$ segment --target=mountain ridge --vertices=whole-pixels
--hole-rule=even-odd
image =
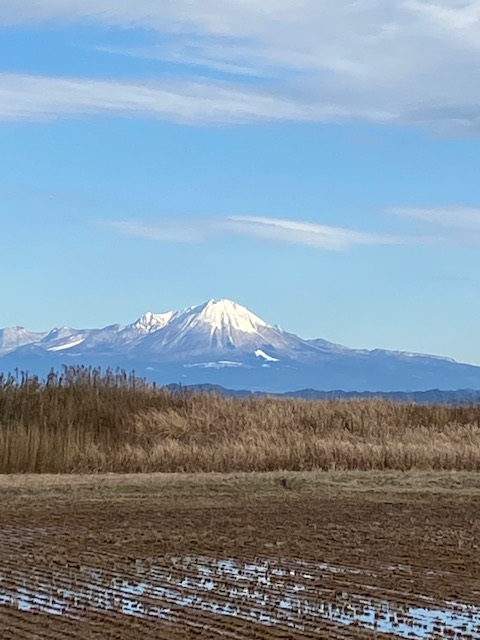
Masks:
[[[211,393],[233,397],[258,397],[271,396],[279,398],[295,398],[311,400],[326,400],[341,399],[345,400],[358,399],[369,399],[376,398],[398,402],[425,404],[446,404],[457,405],[480,404],[480,390],[467,389],[449,390],[430,389],[425,391],[407,392],[398,391],[394,392],[371,391],[365,392],[336,390],[328,391],[322,391],[314,389],[305,389],[280,393],[267,393],[243,389],[234,390],[225,388],[219,385],[194,385],[184,386],[176,384],[171,384],[166,386],[173,392],[184,393]]]
[[[379,349],[354,349],[322,339],[306,340],[275,325],[270,324],[241,305],[228,299],[214,299],[182,310],[157,313],[147,312],[128,325],[114,324],[95,329],[78,329],[63,326],[44,332],[31,332],[21,326],[0,329],[0,369],[24,367],[34,372],[65,364],[80,363],[95,366],[118,366],[135,370],[140,374],[161,383],[212,384],[263,391],[285,392],[309,388],[328,390],[341,389],[348,391],[422,391],[433,388],[445,389],[480,388],[480,367],[456,362],[452,359],[434,355]]]

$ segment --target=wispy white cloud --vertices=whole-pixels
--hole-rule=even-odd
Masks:
[[[390,210],[393,214],[412,219],[418,223],[422,223],[426,231],[423,236],[430,239],[430,243],[445,247],[467,248],[480,247],[480,209],[476,208],[456,206],[428,208],[397,208]]]
[[[358,245],[373,245],[402,244],[409,241],[405,238],[358,231],[351,229],[280,218],[245,216],[230,216],[223,218],[215,218],[191,219],[187,218],[165,219],[158,223],[147,223],[114,221],[102,223],[118,232],[134,237],[167,242],[190,243],[205,241],[213,237],[239,235],[265,241],[304,246],[326,250],[346,250]]]
[[[404,233],[386,233],[366,231],[344,227],[325,225],[313,222],[283,218],[262,216],[189,217],[163,218],[159,222],[111,221],[101,223],[121,234],[157,241],[179,243],[201,243],[213,238],[238,235],[262,241],[310,247],[316,249],[335,251],[348,250],[358,246],[416,246],[444,248],[475,247],[480,246],[480,209],[461,207],[446,207],[442,208],[392,208],[385,213],[412,219],[418,223],[424,223],[426,227],[414,229]]]
[[[350,248],[356,245],[394,244],[401,243],[400,238],[378,234],[358,231],[350,229],[294,220],[264,217],[240,216],[233,216],[228,218],[224,224],[230,232],[245,235],[256,238],[290,244],[302,245],[329,250],[341,250]]]
[[[371,0],[364,2],[341,0],[138,0],[129,3],[116,0],[0,0],[0,25],[79,23],[145,29],[158,35],[158,43],[149,49],[119,49],[124,54],[149,56],[190,66],[194,74],[202,67],[207,75],[209,69],[225,74],[224,84],[207,78],[187,79],[184,72],[172,81],[145,82],[41,77],[6,74],[0,75],[0,119],[30,119],[105,113],[136,114],[181,122],[249,122],[268,119],[324,122],[354,120],[432,125],[471,134],[480,132],[480,0]],[[246,82],[248,76],[269,76],[268,82]]]
[[[163,119],[180,123],[245,123],[266,120],[308,121],[323,120],[327,121],[349,116],[334,105],[306,105],[292,96],[279,94],[236,84],[205,79],[166,80],[147,83],[82,78],[48,77],[17,74],[0,73],[0,120],[45,120],[69,116],[80,116],[106,113],[129,116],[137,115]]]
[[[187,121],[248,122],[263,118],[325,121],[352,119],[436,125],[470,133],[480,131],[480,0],[326,0],[150,0],[123,2],[108,0],[0,0],[0,25],[79,22],[150,30],[158,33],[158,44],[146,51],[145,47],[129,53],[150,56],[225,73],[230,79],[223,87],[205,79],[198,81],[201,88],[191,86],[191,80],[182,75],[173,89],[155,89],[143,84],[97,82],[72,78],[74,90],[70,100],[61,93],[66,87],[62,79],[50,88],[57,97],[51,110],[68,114],[84,113],[81,107],[90,112],[118,111],[172,119],[179,101],[180,122],[187,110]],[[17,104],[18,94],[3,76],[0,80],[11,93],[11,117],[33,117],[37,115],[29,103],[37,99],[44,105],[45,79],[29,79],[28,103],[23,112]],[[269,76],[270,81],[245,87],[241,75]],[[165,108],[158,108],[159,100],[168,104]],[[209,90],[213,95],[209,105]]]
[[[480,208],[460,207],[441,207],[437,208],[395,208],[390,211],[394,214],[449,228],[467,231],[476,231],[480,232]]]
[[[114,0],[0,0],[0,26],[30,23],[65,24],[75,22],[144,29],[158,33],[158,44],[148,49],[120,49],[122,53],[149,56],[224,73],[229,79],[222,84],[204,78],[193,80],[183,73],[170,83],[149,83],[73,78],[52,78],[3,74],[0,78],[0,118],[32,118],[91,113],[118,113],[162,118],[183,122],[248,122],[267,119],[309,120],[323,122],[353,120],[423,124],[452,128],[468,134],[480,131],[480,0],[367,0],[361,3],[347,0],[145,0],[120,3]],[[243,76],[266,76],[270,81],[245,84]]]

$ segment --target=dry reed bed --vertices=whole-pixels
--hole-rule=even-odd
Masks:
[[[480,405],[462,406],[402,404],[379,399],[311,401],[262,397],[241,398],[159,389],[121,371],[100,373],[97,369],[65,368],[61,375],[51,374],[46,382],[24,375],[19,379],[0,376],[0,473],[145,472],[219,472],[329,469],[362,470],[402,470],[419,469],[480,471]]]

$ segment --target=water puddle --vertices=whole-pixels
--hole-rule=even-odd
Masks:
[[[154,566],[138,561],[133,565],[110,570],[82,567],[74,571],[53,571],[47,574],[26,575],[21,572],[0,573],[0,605],[10,605],[24,611],[37,611],[79,619],[84,611],[115,612],[133,616],[163,619],[172,622],[182,622],[194,611],[238,618],[247,621],[316,633],[325,622],[343,626],[351,625],[411,639],[448,637],[480,640],[480,607],[449,601],[439,602],[423,597],[389,592],[387,596],[374,586],[373,574],[358,569],[320,564],[268,560],[249,564],[234,560],[218,560],[201,557],[197,558],[174,558],[165,566]],[[365,585],[358,583],[359,576],[365,577]]]

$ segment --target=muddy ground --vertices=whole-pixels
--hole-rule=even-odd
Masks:
[[[0,479],[0,636],[1,640],[184,638],[284,639],[309,638],[480,638],[480,474],[452,473],[349,473],[301,474],[94,476],[5,476]]]

